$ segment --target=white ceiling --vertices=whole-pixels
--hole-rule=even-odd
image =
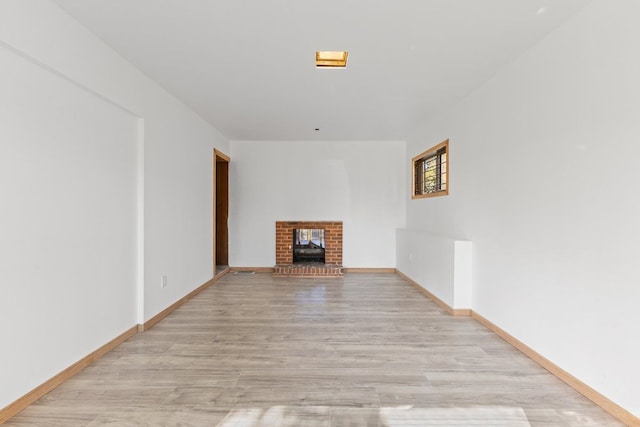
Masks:
[[[136,66],[197,112],[231,140],[402,140],[408,132],[440,109],[462,98],[588,3],[584,0],[56,0],[59,5]],[[349,64],[346,70],[315,69],[315,50],[349,50]]]

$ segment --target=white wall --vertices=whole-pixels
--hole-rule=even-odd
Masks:
[[[0,270],[2,274],[2,295],[0,301],[2,348],[0,355],[0,408],[65,368],[136,323],[136,138],[137,122],[136,118],[5,48],[0,46],[0,94],[0,188],[2,237],[0,241]]]
[[[610,2],[597,0],[460,103],[426,124],[408,139],[406,160],[438,142],[450,137],[451,196],[407,201],[407,228],[473,240],[473,309],[564,369],[636,415],[640,417],[640,343],[638,339],[640,284],[640,169],[637,165],[640,154],[640,57],[638,53],[640,2],[629,0]]]
[[[148,319],[212,277],[212,158],[214,146],[228,153],[230,144],[212,127],[120,57],[50,1],[3,0],[0,5],[0,83],[2,87],[0,125],[1,223],[0,258],[3,276],[0,303],[0,327],[3,345],[0,354],[0,409],[131,326]],[[160,275],[168,275],[168,287],[160,289]]]
[[[275,222],[279,220],[343,220],[343,266],[348,267],[395,267],[395,229],[404,225],[404,196],[407,190],[405,180],[404,143],[371,141],[355,142],[298,141],[276,142],[232,142],[230,172],[230,265],[235,266],[272,267],[275,263]]]

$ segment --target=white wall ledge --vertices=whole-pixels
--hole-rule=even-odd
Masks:
[[[472,309],[472,242],[434,234],[423,230],[405,229],[396,229],[396,248],[397,269],[425,289],[433,294],[454,309]]]

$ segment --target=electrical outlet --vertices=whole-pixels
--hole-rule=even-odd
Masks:
[[[162,275],[161,278],[161,288],[165,288],[167,285],[167,277],[166,275]]]

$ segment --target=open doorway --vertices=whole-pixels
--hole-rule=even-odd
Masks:
[[[214,216],[213,220],[214,228],[214,237],[213,241],[214,245],[214,275],[217,275],[225,271],[229,267],[228,252],[228,242],[229,238],[228,227],[229,197],[229,165],[230,157],[214,148],[213,169],[213,173],[214,183],[213,188]]]

